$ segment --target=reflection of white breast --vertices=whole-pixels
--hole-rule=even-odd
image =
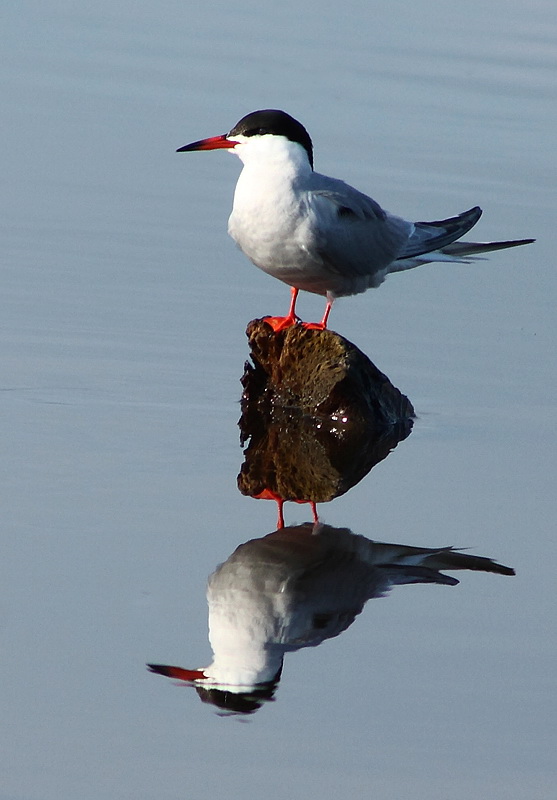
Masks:
[[[308,646],[314,646],[346,629],[358,614],[369,597],[382,594],[389,586],[388,578],[360,557],[372,543],[345,530],[318,526],[316,535],[311,524],[296,528],[287,528],[263,538],[250,541],[240,546],[210,577],[208,587],[209,621],[209,636],[214,655],[213,664],[204,671],[207,677],[220,684],[251,685],[272,680],[280,668],[284,653]]]
[[[210,582],[208,594],[209,610],[209,638],[214,655],[212,666],[204,670],[205,674],[219,683],[249,686],[273,680],[280,669],[285,648],[280,645],[280,633],[276,633],[281,621],[288,613],[281,612],[279,596],[272,593],[255,591],[244,583],[245,588],[219,585],[219,576],[216,572]]]

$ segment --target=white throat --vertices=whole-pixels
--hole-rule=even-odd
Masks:
[[[239,142],[231,151],[241,159],[245,167],[266,171],[277,170],[287,174],[304,174],[312,172],[307,153],[303,146],[282,136],[269,135],[246,137],[241,135],[233,138]]]

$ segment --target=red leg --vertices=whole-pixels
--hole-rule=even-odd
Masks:
[[[297,324],[298,320],[295,311],[296,302],[299,291],[296,287],[291,287],[291,299],[290,308],[287,317],[272,317],[270,316],[263,318],[273,329],[276,333],[294,325]]]
[[[324,329],[327,327],[328,319],[332,308],[333,302],[332,300],[328,300],[324,314],[321,323]]]
[[[291,300],[288,317],[294,320],[296,319],[295,308],[298,295],[299,291],[296,287],[291,287]]]
[[[302,323],[303,327],[310,330],[326,330],[328,318],[333,304],[333,300],[328,300],[322,321],[318,323]]]

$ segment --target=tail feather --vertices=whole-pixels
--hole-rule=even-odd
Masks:
[[[460,582],[451,576],[445,575],[438,571],[438,569],[425,566],[415,565],[393,564],[380,565],[376,568],[383,571],[388,575],[389,582],[394,585],[405,585],[419,583],[432,583],[452,586],[456,585]]]
[[[522,239],[518,240],[511,240],[495,242],[485,242],[481,243],[460,241],[453,242],[441,248],[441,252],[447,255],[457,257],[468,256],[475,257],[477,254],[515,247],[528,244],[535,242],[535,239]]]
[[[493,242],[465,242],[460,240],[477,222],[481,218],[482,210],[477,206],[457,216],[438,221],[414,223],[414,230],[408,241],[404,250],[388,271],[402,271],[413,267],[431,260],[443,260],[443,256],[448,257],[444,260],[455,260],[465,257],[476,258],[479,254],[533,243],[535,239],[524,239]]]
[[[447,548],[438,551],[427,557],[422,562],[423,565],[435,569],[444,569],[459,570],[463,569],[487,572],[504,575],[515,575],[515,570],[511,568],[496,562],[489,558],[467,554],[452,548]]]
[[[413,569],[418,568],[423,570],[422,577],[433,571],[444,570],[470,570],[481,571],[505,575],[514,575],[515,571],[511,568],[500,564],[489,558],[466,553],[450,546],[439,548],[421,548],[396,544],[373,542],[369,554],[369,564],[388,570],[404,568],[400,573],[401,577],[406,575],[405,570],[411,575]]]

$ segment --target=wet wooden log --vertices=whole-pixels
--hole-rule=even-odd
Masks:
[[[272,496],[277,499],[313,502],[326,502],[342,494],[359,481],[403,439],[410,433],[414,416],[412,404],[356,346],[333,331],[310,330],[298,325],[277,333],[263,320],[253,320],[247,327],[252,363],[247,362],[243,378],[242,415],[240,422],[243,444],[249,442],[238,481],[241,492],[251,496]]]
[[[328,418],[345,417],[353,424],[361,423],[368,427],[382,427],[413,419],[414,410],[408,398],[400,392],[363,352],[345,338],[330,330],[309,330],[298,324],[276,334],[263,318],[248,323],[247,332],[253,365],[251,371],[247,364],[244,382],[244,399],[260,402],[271,401],[274,406],[297,407],[303,412]]]

